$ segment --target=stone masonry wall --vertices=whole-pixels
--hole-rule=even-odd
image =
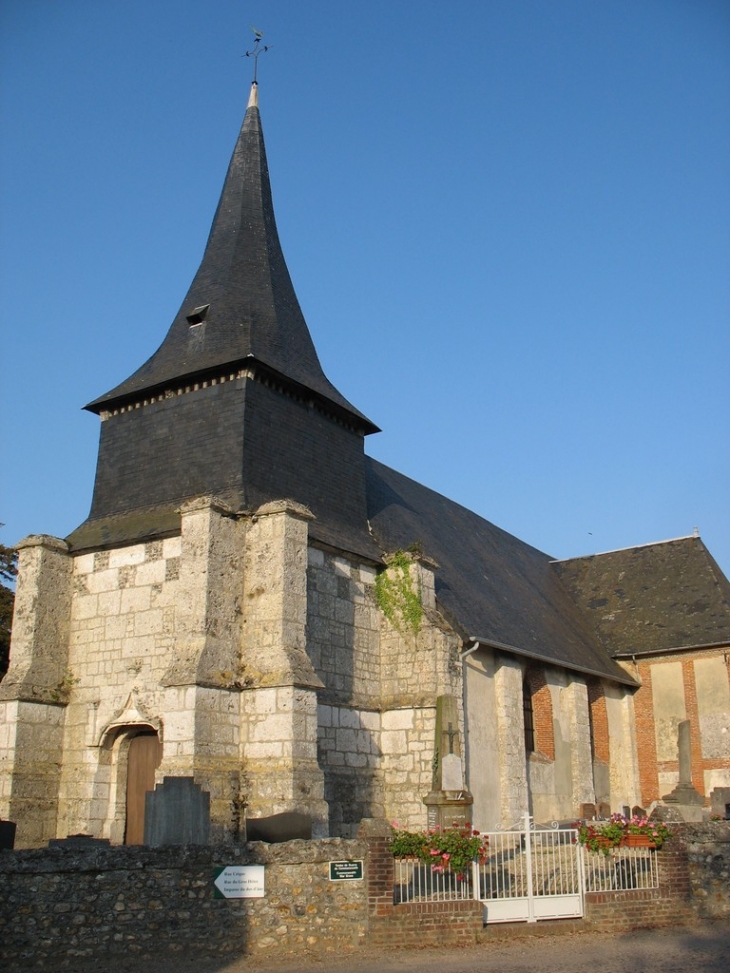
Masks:
[[[82,832],[123,840],[123,834],[110,834],[110,805],[115,783],[115,752],[108,753],[102,746],[105,731],[112,726],[145,722],[155,729],[162,729],[161,713],[165,712],[164,693],[160,684],[171,658],[175,637],[175,601],[180,569],[181,537],[76,556],[73,569],[74,593],[71,612],[68,670],[70,685],[65,721],[64,755],[59,795],[58,835]]]
[[[290,501],[275,501],[258,508],[248,529],[244,570],[244,593],[245,615],[242,662],[244,681],[242,725],[242,754],[249,815],[255,817],[295,809],[311,815],[315,837],[328,835],[328,809],[324,799],[324,775],[317,759],[317,692],[324,688],[308,654],[306,642],[307,602],[308,523],[313,519],[309,510]]]
[[[492,925],[483,929],[483,906],[477,901],[393,904],[394,861],[387,847],[390,829],[385,821],[363,822],[360,840],[294,841],[275,846],[257,843],[229,848],[75,848],[68,846],[43,850],[0,853],[0,964],[11,973],[29,968],[58,968],[73,963],[75,958],[108,959],[115,956],[138,956],[140,960],[174,951],[191,957],[296,954],[346,950],[365,943],[391,947],[485,943],[502,935],[528,935],[535,929],[527,924]],[[659,889],[588,894],[585,919],[547,923],[577,932],[593,929],[612,933],[727,916],[730,909],[728,874],[729,823],[715,822],[705,825],[673,825],[675,834],[658,853]],[[265,897],[257,899],[217,899],[214,895],[214,868],[234,864],[265,865]],[[328,862],[364,859],[364,881],[330,882]]]
[[[436,608],[434,571],[426,563],[416,560],[410,566],[411,583],[420,593],[423,613],[418,631],[414,632],[383,616],[381,621],[382,725],[382,757],[385,816],[390,821],[397,820],[402,827],[417,828],[426,826],[427,814],[423,799],[431,792],[436,751],[436,717],[438,696],[448,695],[457,699],[458,726],[462,743],[462,772],[466,777],[464,758],[463,667],[460,655],[461,641]]]
[[[355,837],[361,818],[384,816],[383,783],[381,769],[381,716],[379,712],[340,706],[319,704],[318,711],[320,765],[325,773],[325,797],[330,805],[330,834],[346,837]]]
[[[251,844],[230,849],[121,847],[84,850],[70,848],[0,853],[0,966],[9,973],[30,968],[59,968],[81,957],[108,960],[116,956],[139,956],[139,960],[173,951],[190,956],[216,956],[338,950],[359,945],[367,929],[365,881],[329,881],[328,862],[365,858],[363,843],[329,840],[317,842],[294,841],[279,845]],[[265,868],[265,897],[249,899],[219,899],[214,897],[214,868],[233,864],[263,864]]]
[[[497,755],[499,770],[500,826],[509,829],[515,827],[521,821],[528,806],[528,786],[527,782],[524,725],[522,713],[522,686],[523,674],[519,661],[501,655],[494,677],[496,706],[497,740]]]
[[[436,698],[447,693],[462,699],[461,684],[460,642],[436,610],[433,572],[417,561],[411,565],[413,584],[418,587],[424,609],[419,632],[401,631],[380,613],[375,596],[376,573],[372,567],[309,547],[307,649],[315,669],[325,686],[319,693],[319,759],[325,775],[325,796],[330,804],[330,833],[347,837],[355,835],[361,818],[384,817],[397,820],[404,826],[422,827],[427,819],[423,799],[431,789],[435,736]],[[463,733],[463,717],[460,713],[460,728]]]
[[[681,827],[681,834],[687,850],[692,903],[695,913],[702,918],[730,918],[730,821],[717,821],[703,824],[686,824]]]
[[[324,773],[324,795],[329,804],[329,834],[354,837],[362,817],[380,817],[383,813],[379,698],[380,682],[379,615],[373,594],[375,571],[371,566],[327,553],[310,545],[308,556],[307,583],[307,651],[323,687],[318,694],[318,759]]]
[[[19,543],[19,574],[16,594],[9,670],[0,684],[0,816],[22,823],[18,840],[39,845],[55,834],[58,784],[63,733],[65,696],[71,685],[68,663],[68,635],[72,590],[72,561],[66,542],[44,535],[34,535]]]
[[[307,586],[307,651],[317,673],[325,686],[319,697],[322,702],[353,706],[365,709],[378,707],[380,692],[380,619],[373,592],[376,571],[370,566],[329,554],[310,546],[308,553]]]
[[[436,720],[436,706],[423,706],[390,710],[382,714],[383,738],[383,766],[391,785],[386,788],[386,816],[389,821],[397,821],[401,827],[418,829],[427,826],[427,811],[422,799],[431,791],[435,750]]]

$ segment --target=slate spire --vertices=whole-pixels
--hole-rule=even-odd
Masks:
[[[89,518],[66,539],[74,550],[87,550],[167,536],[180,529],[180,505],[190,498],[213,495],[237,512],[251,511],[270,501],[290,499],[307,506],[314,516],[309,535],[327,545],[377,558],[379,554],[367,524],[364,437],[378,428],[343,397],[324,375],[291,281],[277,233],[257,97],[259,91],[254,83],[199,269],[164,340],[153,356],[123,383],[85,407],[102,418],[95,483]]]
[[[96,413],[144,394],[159,394],[180,380],[211,374],[236,363],[257,364],[329,401],[367,434],[378,428],[348,402],[328,380],[323,371],[295,293],[280,244],[276,226],[258,100],[258,86],[254,82],[240,133],[233,153],[200,267],[164,341],[152,357],[124,382],[85,407]]]

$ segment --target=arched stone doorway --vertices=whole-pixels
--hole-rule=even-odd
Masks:
[[[130,737],[127,754],[126,795],[124,844],[143,845],[144,837],[145,794],[155,788],[155,772],[162,760],[162,746],[158,733],[152,729],[145,729]]]

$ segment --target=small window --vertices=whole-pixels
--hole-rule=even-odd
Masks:
[[[205,321],[210,305],[206,305],[195,308],[186,318],[190,326],[191,327],[195,327],[201,324]]]
[[[528,754],[533,753],[536,751],[535,742],[534,716],[532,694],[527,678],[523,682],[523,711],[524,721],[525,749]]]

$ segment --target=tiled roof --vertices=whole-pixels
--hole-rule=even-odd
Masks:
[[[612,654],[626,656],[665,652],[683,648],[723,644],[730,645],[730,584],[698,536],[556,562],[554,569],[594,632]]]

